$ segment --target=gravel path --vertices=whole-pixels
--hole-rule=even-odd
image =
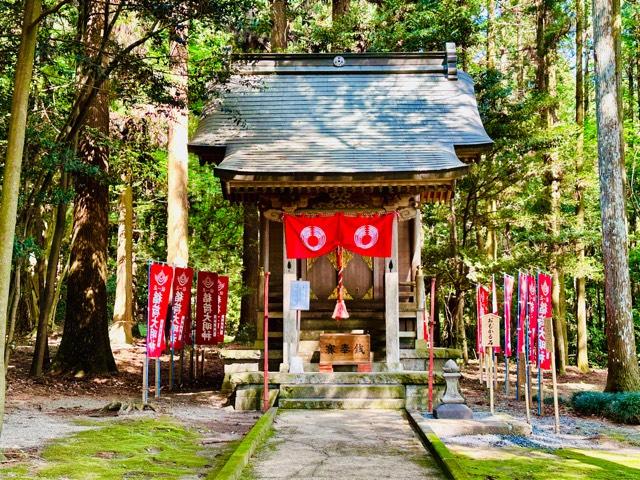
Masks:
[[[384,410],[280,410],[274,423],[275,433],[253,459],[242,479],[331,479],[346,478],[357,480],[386,478],[419,480],[444,478],[432,458],[425,450],[401,412]]]

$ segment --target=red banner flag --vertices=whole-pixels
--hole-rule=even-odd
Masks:
[[[215,345],[217,341],[215,329],[217,324],[218,296],[218,277],[217,273],[207,272],[202,271],[198,272],[197,281],[196,316],[196,330],[195,345]]]
[[[151,263],[149,267],[148,300],[148,308],[147,341],[146,342],[147,354],[149,358],[159,358],[164,350],[166,345],[165,334],[165,325],[167,314],[173,276],[173,268],[168,265],[156,263]]]
[[[227,312],[229,281],[229,276],[222,276],[218,275],[218,293],[216,325],[215,332],[214,332],[217,343],[224,343],[224,336]]]
[[[525,329],[527,309],[527,300],[528,288],[527,275],[520,272],[518,275],[518,304],[517,327],[517,354],[525,353]]]
[[[340,239],[341,246],[350,251],[360,255],[372,257],[391,257],[393,229],[393,224],[395,213],[380,214],[370,216],[355,216],[339,215]]]
[[[498,315],[497,289],[495,281],[495,277],[496,276],[492,275],[492,283],[491,287],[492,301],[492,309],[491,313]],[[501,353],[501,346],[498,345],[493,347],[493,351],[496,353]]]
[[[536,276],[532,275],[527,275],[528,301],[529,329],[528,333],[529,337],[529,361],[533,363],[537,363],[537,340],[538,318],[538,310]]]
[[[185,336],[184,330],[187,323],[187,318],[190,314],[191,291],[193,276],[193,270],[189,268],[175,267],[173,285],[173,299],[171,325],[169,347],[175,350],[179,350],[183,348]]]
[[[325,216],[295,216],[284,213],[283,218],[285,231],[286,253],[288,258],[310,258],[324,255],[332,251],[338,246],[339,240],[339,219],[338,215]]]
[[[477,296],[476,300],[477,310],[477,320],[476,351],[480,353],[483,351],[482,344],[482,317],[489,313],[489,298],[490,292],[487,288],[482,285],[477,285]]]
[[[551,369],[551,350],[547,347],[545,325],[545,319],[552,317],[552,279],[550,275],[546,274],[539,274],[538,279],[538,339],[540,366],[543,370],[547,370]]]
[[[512,297],[514,285],[514,277],[506,274],[504,276],[504,295],[503,312],[505,327],[505,356],[509,358],[512,354],[510,325],[511,327],[511,317]]]

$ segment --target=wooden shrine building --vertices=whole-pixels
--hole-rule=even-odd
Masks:
[[[457,69],[455,46],[447,43],[446,51],[402,54],[271,54],[234,56],[234,72],[218,99],[210,105],[189,145],[202,161],[213,163],[225,197],[232,202],[257,205],[260,212],[260,265],[271,274],[269,301],[271,315],[270,332],[281,333],[284,369],[288,368],[290,357],[298,351],[311,371],[317,361],[318,340],[321,333],[362,331],[370,335],[376,369],[401,370],[401,349],[422,338],[422,291],[416,280],[423,242],[420,206],[428,202],[448,202],[454,193],[456,179],[465,174],[469,164],[493,145],[483,127],[477,108],[472,78]],[[284,253],[282,213],[322,213],[333,212],[399,212],[393,228],[392,258],[368,258],[346,252],[344,278],[346,304],[351,318],[338,322],[331,318],[336,299],[336,254],[305,260],[288,259]],[[295,312],[288,308],[289,282],[297,279],[310,280],[311,310],[302,312],[299,332]]]

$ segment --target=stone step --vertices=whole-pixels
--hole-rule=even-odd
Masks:
[[[427,385],[428,377],[426,372],[403,371],[401,372],[378,372],[368,373],[346,372],[323,373],[311,372],[300,374],[273,372],[269,373],[270,383],[287,385],[296,384],[332,384],[403,385]],[[246,372],[229,375],[229,382],[234,385],[247,384],[263,385],[263,372]],[[440,375],[436,375],[435,384],[444,383]]]
[[[283,399],[404,399],[405,395],[405,389],[404,385],[375,385],[341,384],[324,384],[326,385],[312,384],[284,385],[280,385],[280,398]]]
[[[342,399],[316,399],[304,398],[300,399],[296,398],[279,398],[279,407],[283,409],[392,409],[396,410],[405,408],[405,399],[399,399],[387,398],[381,399],[360,399],[356,398]]]

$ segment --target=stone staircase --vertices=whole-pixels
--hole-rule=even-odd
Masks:
[[[405,386],[401,384],[309,384],[286,384],[280,385],[279,400],[279,407],[283,409],[401,409],[405,407]]]

